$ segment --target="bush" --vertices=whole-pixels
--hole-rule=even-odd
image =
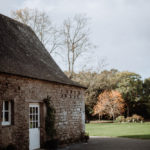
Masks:
[[[142,116],[135,114],[132,116],[132,121],[135,122],[143,122],[144,120],[144,118]]]
[[[118,116],[115,121],[118,122],[125,122],[125,117],[123,116]]]
[[[118,122],[143,122],[144,120],[144,118],[142,116],[135,114],[130,117],[124,118],[126,117],[122,116],[117,117],[115,121]]]
[[[131,116],[133,117],[128,117],[126,118],[126,122],[143,122],[144,120],[144,118],[142,116],[134,114],[134,115]]]
[[[126,122],[132,122],[132,117],[127,117],[126,120]]]
[[[45,98],[44,101],[46,105],[46,112],[45,125],[45,129],[47,136],[51,138],[52,140],[54,138],[56,134],[55,123],[55,116],[56,110],[55,109],[51,104],[51,97],[47,96],[46,100]]]
[[[89,138],[89,134],[85,132],[81,132],[80,138],[81,142],[88,142]]]

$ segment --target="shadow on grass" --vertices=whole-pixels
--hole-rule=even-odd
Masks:
[[[146,135],[129,135],[123,136],[119,136],[117,137],[127,138],[140,139],[150,139],[150,134]]]

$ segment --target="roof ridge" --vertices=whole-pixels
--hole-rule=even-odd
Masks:
[[[32,28],[28,25],[19,21],[15,19],[0,13],[0,17],[5,18],[3,19],[8,19],[8,20],[21,25],[29,28],[32,30]]]

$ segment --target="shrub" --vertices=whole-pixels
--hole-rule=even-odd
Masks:
[[[81,142],[88,142],[89,138],[89,134],[85,132],[81,132],[80,138]]]
[[[135,114],[132,116],[132,121],[135,122],[143,122],[144,120],[144,118],[142,116]]]
[[[46,100],[45,98],[44,101],[46,105],[46,109],[47,113],[46,111],[45,125],[45,129],[47,136],[51,138],[52,140],[54,138],[56,134],[55,123],[55,113],[56,113],[55,109],[51,104],[51,97],[47,96]]]
[[[133,117],[129,117],[125,118],[124,116],[118,116],[115,121],[118,122],[143,122],[144,120],[144,118],[142,116],[135,114],[133,115],[131,116]]]
[[[123,116],[118,116],[115,121],[118,122],[125,122],[125,117]]]
[[[128,117],[126,118],[126,122],[143,122],[144,120],[144,118],[142,116],[134,114],[134,115],[131,116],[133,117]]]
[[[126,120],[126,122],[132,122],[132,117],[127,117]]]

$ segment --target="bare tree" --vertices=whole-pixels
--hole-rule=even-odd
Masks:
[[[88,19],[87,17],[81,15],[77,15],[72,18],[73,19],[69,18],[64,21],[63,28],[61,32],[62,33],[63,41],[62,45],[67,52],[67,59],[68,67],[69,77],[72,78],[73,76],[74,70],[74,66],[76,61],[81,54],[87,51],[93,45],[90,43],[89,36]]]
[[[53,52],[59,47],[60,43],[59,39],[59,34],[60,34],[53,25],[48,15],[44,12],[38,11],[40,10],[35,9],[23,8],[25,9],[21,9],[14,11],[12,11],[12,17],[18,21],[19,21],[25,24],[30,26],[36,34],[40,40],[48,49],[51,54]]]

